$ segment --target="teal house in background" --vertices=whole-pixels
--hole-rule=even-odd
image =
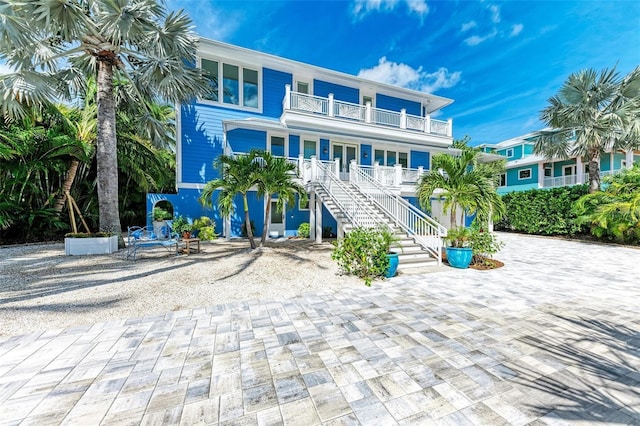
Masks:
[[[534,153],[534,148],[538,132],[534,132],[503,141],[496,144],[483,144],[479,146],[484,152],[499,155],[506,159],[506,173],[502,175],[498,193],[503,194],[515,191],[522,191],[532,189],[542,189],[588,183],[588,166],[581,158],[561,159],[549,159]],[[618,172],[623,169],[633,167],[633,163],[640,163],[640,151],[627,151],[607,152],[601,155],[600,164],[600,171],[601,177]]]

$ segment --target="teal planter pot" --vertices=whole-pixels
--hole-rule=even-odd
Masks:
[[[451,266],[457,268],[464,269],[468,268],[470,263],[472,259],[473,253],[471,248],[462,248],[446,247],[447,260]]]
[[[398,264],[399,266],[399,255],[396,253],[389,253],[388,252],[387,257],[389,260],[389,266],[385,272],[385,277],[387,278],[391,278],[395,276],[397,272]]]

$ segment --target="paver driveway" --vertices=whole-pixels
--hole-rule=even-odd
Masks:
[[[498,256],[507,266],[494,271],[448,270],[429,274],[399,277],[360,289],[329,294],[309,294],[294,300],[255,301],[170,313],[165,316],[140,318],[26,335],[0,342],[0,424],[297,424],[380,424],[640,424],[640,250],[507,234],[499,234],[507,245]]]

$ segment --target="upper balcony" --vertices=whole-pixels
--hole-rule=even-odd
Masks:
[[[372,107],[370,103],[362,105],[336,100],[331,93],[327,98],[292,91],[287,84],[283,105],[282,122],[289,127],[311,128],[321,130],[334,131],[355,136],[389,139],[400,142],[413,142],[447,146],[451,144],[452,138],[452,120],[445,121],[433,119],[429,116],[423,117],[407,114],[405,109],[398,112]]]

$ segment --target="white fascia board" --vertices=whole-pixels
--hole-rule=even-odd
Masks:
[[[283,122],[288,129],[305,132],[311,130],[315,132],[323,132],[328,135],[332,134],[339,135],[350,136],[356,138],[382,140],[391,142],[408,143],[429,146],[447,148],[454,142],[452,137],[438,135],[376,125],[369,123],[363,123],[339,120],[334,118],[330,119],[320,116],[306,115],[285,111],[282,116]]]
[[[421,103],[426,107],[429,114],[441,109],[453,103],[453,99],[446,98],[384,83],[376,82],[348,74],[288,59],[257,51],[201,37],[198,46],[197,56],[201,56],[217,58],[235,63],[237,62],[258,67],[265,67],[297,75],[303,75],[318,79],[325,79],[331,82],[357,88],[361,91],[369,90],[382,94],[401,98]]]
[[[527,165],[536,164],[542,162],[546,162],[551,161],[542,156],[536,155],[532,155],[521,159],[513,160],[506,163],[506,168],[512,168]]]

